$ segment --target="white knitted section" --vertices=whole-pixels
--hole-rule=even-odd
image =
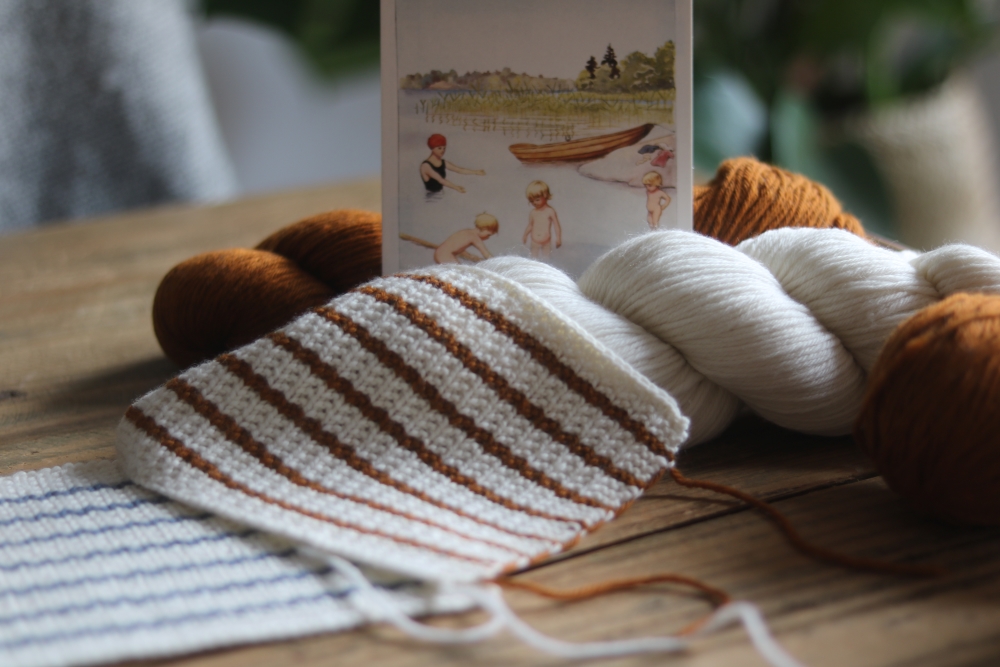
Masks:
[[[89,664],[168,655],[239,643],[267,641],[350,628],[366,621],[350,600],[355,587],[315,558],[303,555],[290,543],[176,503],[125,478],[113,462],[99,462],[17,473],[0,480],[0,664],[21,667]],[[418,582],[383,577],[380,587],[404,613],[458,608],[454,600],[439,599],[433,604],[419,595]]]
[[[726,427],[744,404],[771,421],[792,429],[815,434],[848,434],[860,407],[867,375],[894,328],[921,309],[957,292],[1000,293],[1000,258],[969,245],[949,245],[921,255],[881,249],[845,231],[786,228],[767,232],[734,248],[698,234],[674,231],[657,232],[633,239],[600,258],[576,284],[551,267],[520,258],[496,258],[478,265],[519,282],[581,326],[673,396],[691,422],[689,444],[705,441]]]
[[[688,426],[672,399],[573,322],[520,286],[492,272],[453,266],[374,281],[246,347],[190,370],[133,404],[119,428],[118,448],[127,473],[135,481],[178,500],[360,562],[427,580],[453,582],[487,579],[549,556],[619,513],[668,468]]]

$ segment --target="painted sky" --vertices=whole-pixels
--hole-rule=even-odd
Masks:
[[[458,72],[495,70],[510,67],[514,72],[575,79],[591,54],[601,61],[608,43],[613,46],[619,59],[636,50],[652,55],[656,48],[674,37],[674,2],[670,0],[496,0],[489,2],[478,0],[397,0],[397,51],[398,75],[454,69]]]

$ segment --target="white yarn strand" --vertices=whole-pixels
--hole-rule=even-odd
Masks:
[[[621,657],[629,655],[683,651],[689,646],[689,639],[667,636],[593,642],[568,642],[548,636],[536,630],[517,616],[505,601],[500,587],[494,584],[443,586],[441,593],[467,596],[472,604],[490,614],[490,619],[484,623],[470,628],[460,629],[437,628],[414,621],[402,610],[397,602],[375,587],[352,562],[330,554],[326,561],[356,588],[351,597],[358,610],[373,622],[388,622],[406,635],[423,642],[443,644],[466,644],[482,641],[506,629],[528,646],[557,657],[577,660]],[[738,621],[742,623],[751,641],[762,657],[775,667],[803,667],[774,640],[758,608],[749,602],[731,602],[717,609],[702,626],[688,637],[704,636]]]

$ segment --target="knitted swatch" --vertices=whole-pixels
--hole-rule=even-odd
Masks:
[[[468,267],[440,267],[413,274],[377,280],[300,317],[285,328],[188,371],[132,405],[120,426],[118,447],[125,470],[134,481],[190,505],[372,565],[434,581],[474,581],[523,567],[562,549],[623,510],[668,468],[688,426],[672,399],[575,324],[517,284],[491,272]]]
[[[85,664],[161,656],[237,643],[274,640],[345,629],[370,620],[349,600],[356,588],[320,560],[302,555],[291,543],[175,503],[126,479],[111,460],[18,473],[0,480],[0,664],[27,667]],[[408,613],[430,610],[417,581],[397,579],[382,583],[379,587]],[[436,598],[433,609],[459,609],[459,601]]]

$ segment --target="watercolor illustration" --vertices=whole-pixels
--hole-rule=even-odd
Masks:
[[[503,3],[470,3],[463,0],[409,0],[395,3],[395,73],[398,119],[396,136],[384,138],[396,144],[398,200],[399,269],[432,263],[473,262],[501,253],[536,257],[577,276],[605,250],[635,234],[676,225],[677,148],[674,109],[677,93],[674,0],[620,0],[609,17],[608,3],[588,0],[507,0]]]

